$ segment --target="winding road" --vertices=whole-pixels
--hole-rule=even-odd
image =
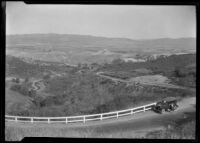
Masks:
[[[95,137],[102,134],[108,135],[109,134],[122,133],[122,132],[126,133],[131,132],[132,136],[130,137],[137,137],[141,136],[141,137],[148,133],[149,131],[160,130],[161,130],[168,126],[173,124],[176,121],[178,121],[182,119],[188,118],[186,113],[195,113],[196,111],[196,97],[188,97],[190,98],[185,98],[178,102],[179,108],[173,112],[166,112],[162,114],[158,114],[152,111],[148,111],[135,114],[121,117],[117,119],[116,118],[99,121],[94,121],[83,123],[66,124],[62,123],[54,123],[50,124],[44,123],[24,123],[6,122],[5,126],[9,127],[22,128],[25,130],[33,129],[37,130],[43,134],[42,136],[44,137],[48,137],[51,131],[57,130],[58,132],[62,130],[66,130],[66,134],[61,137],[69,137],[72,135],[68,132],[73,130],[75,137],[86,137],[84,136],[80,136],[79,131],[82,130],[86,132],[87,132],[88,127],[90,130],[95,132],[96,133],[87,137]],[[28,132],[27,135],[28,137]]]
[[[39,80],[35,80],[32,82],[32,86],[34,90],[39,91],[43,90],[45,88],[42,82],[44,81],[40,79]]]
[[[127,133],[131,132],[133,138],[136,137],[141,137],[145,136],[148,132],[156,130],[161,130],[167,127],[175,122],[188,117],[186,113],[195,113],[196,111],[196,97],[188,97],[178,101],[179,108],[173,112],[166,112],[162,114],[158,114],[152,111],[148,111],[135,114],[121,117],[119,118],[115,118],[99,121],[92,121],[84,123],[73,123],[69,124],[57,123],[53,123],[49,124],[45,123],[27,123],[5,122],[5,126],[13,128],[13,127],[22,129],[26,131],[31,129],[37,130],[41,133],[43,137],[48,137],[50,133],[56,129],[59,133],[60,130],[66,130],[66,134],[62,136],[65,137],[69,137],[72,135],[67,133],[71,131],[72,129],[74,132],[75,137],[86,137],[84,136],[80,136],[79,131],[82,130],[86,132],[88,128],[95,131],[95,134],[89,135],[87,136],[90,137],[97,137],[102,134],[106,135],[118,133]],[[40,80],[35,80],[33,83],[33,88],[37,90],[41,90],[43,87],[40,86],[39,82],[42,82],[41,78]],[[101,75],[101,73],[97,73],[97,75],[102,76],[102,77],[111,79],[118,80],[118,79]],[[23,136],[29,136],[28,132],[27,134]]]

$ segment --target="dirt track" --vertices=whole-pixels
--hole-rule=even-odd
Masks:
[[[128,83],[126,84],[131,83],[138,83],[142,85],[158,86],[161,87],[170,88],[185,89],[185,87],[180,86],[168,83],[169,82],[167,78],[161,75],[154,75],[140,76],[132,78],[128,80],[126,80],[122,79],[109,76],[105,75],[102,74],[105,72],[97,72],[96,75],[101,77],[104,78],[109,79],[115,82],[119,82]]]
[[[35,80],[32,82],[32,86],[34,90],[39,91],[43,90],[45,88],[42,82],[44,80],[38,79],[40,80]]]

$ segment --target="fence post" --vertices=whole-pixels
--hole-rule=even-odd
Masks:
[[[85,116],[83,116],[83,121],[85,124]]]
[[[118,111],[117,113],[117,119],[118,117]]]
[[[17,122],[17,117],[15,117],[15,122]]]
[[[33,117],[31,117],[31,123],[33,123]]]
[[[102,113],[100,116],[100,120],[102,120]]]
[[[48,118],[48,123],[50,123],[50,118]]]
[[[143,109],[145,113],[145,105],[143,108]]]
[[[131,116],[133,113],[133,109],[131,109]]]
[[[66,125],[68,122],[68,118],[66,116]]]

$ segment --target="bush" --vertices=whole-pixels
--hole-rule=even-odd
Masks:
[[[21,90],[19,92],[24,95],[27,96],[29,96],[29,89],[25,86],[21,86]]]
[[[18,78],[12,78],[12,82],[19,83],[20,83],[20,79]]]
[[[14,91],[20,92],[21,90],[21,85],[17,85],[15,84],[11,86],[10,89]]]
[[[33,102],[36,107],[42,107],[46,105],[43,103],[44,98],[43,100],[43,98],[39,96],[35,96],[33,99]]]
[[[30,97],[32,97],[36,96],[36,90],[35,90],[32,89],[28,91],[28,96]]]
[[[15,91],[25,96],[33,97],[36,96],[36,91],[32,89],[30,91],[29,89],[27,85],[28,84],[21,84],[23,85],[15,84],[13,85],[12,85],[10,89],[13,91]]]

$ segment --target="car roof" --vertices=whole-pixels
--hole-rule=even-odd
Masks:
[[[169,101],[167,102],[172,101],[178,100],[174,97],[169,97],[162,99],[165,101]]]

